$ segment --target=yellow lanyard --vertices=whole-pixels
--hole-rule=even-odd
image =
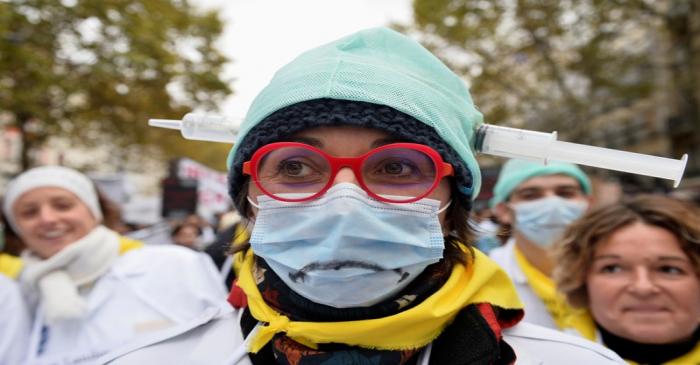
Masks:
[[[562,294],[557,292],[555,284],[551,279],[529,263],[515,245],[514,249],[516,262],[521,269],[534,293],[540,298],[557,325],[561,329],[572,328],[576,330],[584,337],[591,340],[595,340],[596,336],[596,330],[594,322],[588,312],[584,309],[577,309],[570,306]]]

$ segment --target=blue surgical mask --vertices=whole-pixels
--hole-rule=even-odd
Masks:
[[[444,240],[438,216],[440,201],[425,198],[414,203],[396,204],[380,202],[369,197],[362,189],[351,183],[342,183],[334,186],[320,199],[301,203],[291,203],[278,201],[266,196],[258,196],[258,210],[250,242],[255,254],[263,258],[274,272],[295,292],[314,302],[339,308],[370,306],[395,295],[405,287],[429,265],[440,260],[443,256]]]
[[[569,200],[556,196],[552,196],[536,200],[512,204],[511,207],[515,213],[515,229],[521,233],[529,240],[542,247],[549,247],[553,244],[555,240],[561,236],[568,225],[583,215],[588,206],[587,202],[578,200]]]

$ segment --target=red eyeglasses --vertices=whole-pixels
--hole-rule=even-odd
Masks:
[[[443,161],[439,153],[425,145],[410,143],[397,143],[385,145],[374,149],[359,157],[338,157],[332,156],[315,147],[303,143],[293,142],[278,142],[266,145],[257,150],[250,160],[243,164],[243,173],[251,176],[257,187],[265,194],[277,200],[288,202],[300,202],[313,200],[324,194],[332,185],[339,170],[345,167],[351,168],[359,184],[371,197],[380,201],[396,203],[410,203],[421,199],[430,194],[438,185],[442,178],[454,174],[452,165]]]

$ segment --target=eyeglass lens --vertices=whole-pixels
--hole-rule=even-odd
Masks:
[[[432,186],[436,178],[436,164],[430,156],[421,151],[408,148],[391,148],[378,151],[371,154],[364,160],[361,166],[361,177],[368,189],[373,193],[379,195],[410,197],[420,196],[428,191]],[[311,196],[322,190],[328,183],[332,173],[331,164],[324,156],[312,150],[301,147],[285,146],[271,151],[262,157],[258,163],[257,168],[258,182],[269,193],[276,196],[283,196],[287,194],[294,194],[295,198],[302,198]]]

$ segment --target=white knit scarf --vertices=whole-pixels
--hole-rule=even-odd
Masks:
[[[80,295],[78,289],[81,285],[90,284],[107,272],[110,267],[119,254],[119,237],[117,233],[103,226],[99,225],[84,237],[70,244],[57,253],[47,259],[42,259],[26,249],[21,255],[25,265],[20,280],[23,287],[28,293],[39,291],[39,298],[46,321],[51,324],[66,319],[74,319],[82,317],[87,309],[87,303]]]

